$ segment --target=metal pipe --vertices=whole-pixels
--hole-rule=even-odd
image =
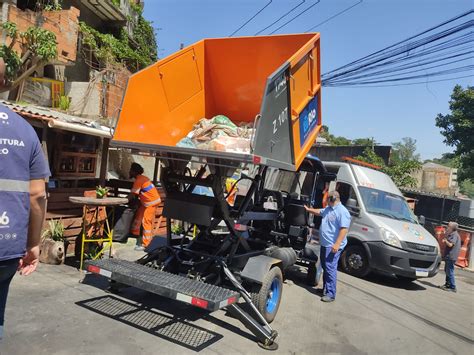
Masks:
[[[111,131],[104,131],[100,129],[84,126],[79,125],[60,121],[55,119],[47,118],[48,127],[57,129],[61,129],[74,132],[92,135],[105,138],[112,138],[112,134]]]

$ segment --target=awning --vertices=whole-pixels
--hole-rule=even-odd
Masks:
[[[113,134],[113,130],[96,122],[79,117],[70,115],[44,107],[33,105],[21,105],[7,101],[0,101],[0,105],[1,103],[23,117],[29,119],[34,119],[42,121],[50,127],[53,128],[105,138],[112,138]]]

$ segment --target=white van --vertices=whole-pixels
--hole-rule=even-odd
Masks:
[[[438,242],[418,221],[408,206],[406,201],[402,194],[388,175],[380,171],[350,163],[334,162],[323,162],[326,169],[337,176],[335,184],[331,183],[341,195],[341,202],[350,210],[352,217],[352,221],[348,234],[348,243],[341,257],[341,266],[344,271],[350,274],[361,277],[367,275],[371,270],[375,270],[396,275],[399,279],[414,280],[421,277],[431,277],[437,274],[441,260]]]

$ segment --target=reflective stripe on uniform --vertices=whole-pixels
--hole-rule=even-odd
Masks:
[[[147,192],[154,188],[154,186],[155,185],[151,184],[150,185],[146,187],[141,189],[141,193]]]
[[[157,199],[153,201],[145,203],[144,204],[145,207],[147,207],[157,204],[161,202],[161,198]]]
[[[14,180],[4,179],[0,179],[0,191],[17,192],[29,192],[30,190],[30,186],[29,181]]]

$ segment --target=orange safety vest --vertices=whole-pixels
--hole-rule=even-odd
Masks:
[[[161,201],[160,196],[156,188],[150,180],[150,179],[143,175],[138,175],[134,183],[131,192],[138,195],[141,202],[143,206],[148,207],[158,205]]]

